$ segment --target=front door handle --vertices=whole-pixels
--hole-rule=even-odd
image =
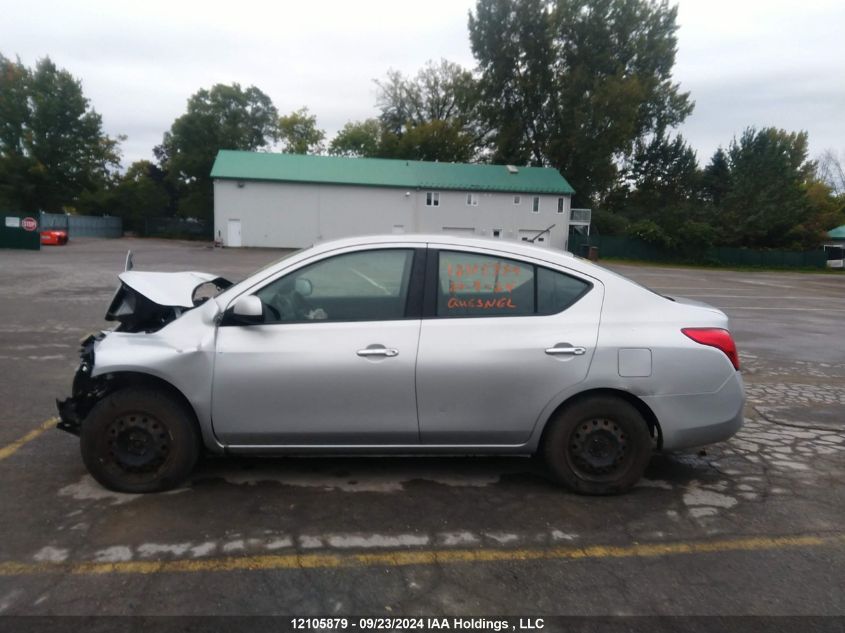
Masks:
[[[399,354],[398,350],[392,348],[378,347],[369,347],[357,351],[357,355],[361,357],[373,357],[377,356],[390,357],[394,357]]]
[[[545,353],[549,355],[574,355],[579,356],[585,354],[586,350],[584,347],[576,346],[571,346],[567,344],[562,344],[546,349]]]

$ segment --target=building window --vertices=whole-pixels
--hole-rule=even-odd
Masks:
[[[561,214],[564,213],[564,199],[565,198],[562,197],[558,198],[557,207],[557,213]]]
[[[532,206],[532,212],[535,213],[539,213],[540,209],[540,198],[539,196],[535,196],[533,197]]]
[[[430,191],[426,193],[426,206],[433,207],[439,207],[439,192],[432,192]]]
[[[501,236],[501,229],[493,229],[492,232],[492,236],[495,238],[500,238]]]
[[[469,206],[478,206],[478,194],[474,193],[468,193],[466,197],[466,204]]]
[[[513,204],[515,205],[519,205],[521,202],[521,198],[519,195],[515,195],[513,198]]]

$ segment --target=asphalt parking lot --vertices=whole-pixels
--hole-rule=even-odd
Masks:
[[[282,254],[271,250],[217,250],[196,243],[125,239],[81,240],[39,252],[0,250],[0,396],[4,405],[0,435],[0,614],[199,614],[396,615],[400,614],[745,615],[845,615],[845,292],[845,275],[723,271],[631,266],[610,266],[660,292],[697,298],[727,311],[741,352],[748,397],[745,428],[731,441],[699,451],[654,456],[642,483],[625,497],[581,498],[554,487],[544,477],[542,465],[530,459],[402,458],[207,459],[186,486],[168,494],[142,496],[115,494],[99,487],[84,471],[75,437],[52,429],[55,398],[67,395],[77,362],[77,340],[87,332],[107,326],[102,318],[130,247],[139,270],[208,270],[236,280]]]

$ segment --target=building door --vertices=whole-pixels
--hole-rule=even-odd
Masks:
[[[227,241],[226,245],[230,247],[242,247],[241,221],[238,219],[228,219]]]

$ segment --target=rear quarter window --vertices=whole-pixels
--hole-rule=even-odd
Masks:
[[[591,284],[566,274],[544,268],[538,266],[537,279],[537,313],[543,315],[555,314],[568,308],[584,295],[590,289]]]

